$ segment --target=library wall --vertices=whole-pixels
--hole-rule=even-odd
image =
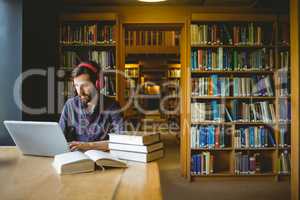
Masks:
[[[5,0],[0,0],[0,53],[1,57],[0,66],[0,83],[2,88],[0,106],[0,121],[7,120],[21,120],[21,111],[17,107],[14,100],[13,91],[13,87],[15,83],[16,77],[20,74],[21,70],[22,58],[21,45],[22,37],[21,39],[22,15],[22,0],[13,0],[9,1]],[[12,145],[13,143],[4,126],[2,122],[0,125],[0,145]],[[16,101],[21,101],[18,97]]]
[[[22,90],[22,100],[26,106],[35,109],[45,108],[46,112],[33,114],[32,113],[24,112],[24,108],[22,114],[23,120],[49,121],[51,120],[58,121],[58,114],[55,110],[55,104],[54,100],[55,96],[55,92],[49,93],[47,82],[48,75],[50,75],[47,71],[49,67],[53,67],[57,65],[57,36],[58,24],[57,22],[60,5],[55,1],[38,2],[34,1],[25,1],[23,7],[24,16],[23,25],[23,58],[22,71],[33,70],[33,69],[44,70],[43,72],[47,73],[47,76],[37,75],[30,76],[23,81]],[[48,96],[50,96],[50,102],[48,102]]]

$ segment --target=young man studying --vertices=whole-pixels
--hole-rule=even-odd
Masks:
[[[97,64],[93,62],[81,62],[72,72],[72,77],[75,89],[75,96],[67,100],[64,106],[59,122],[68,142],[70,142],[70,147],[71,151],[78,150],[83,150],[83,151],[91,149],[104,150],[102,151],[108,150],[108,133],[114,132],[117,133],[123,130],[123,118],[121,114],[119,104],[115,101],[101,94],[100,91],[104,85],[100,77],[101,72]]]

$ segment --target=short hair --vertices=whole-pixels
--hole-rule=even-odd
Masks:
[[[86,62],[81,62],[79,65],[82,63],[86,63],[92,65],[96,70],[97,68],[97,72],[98,73],[94,73],[91,69],[84,67],[80,67],[78,66],[74,68],[71,74],[71,76],[73,79],[83,74],[88,74],[90,78],[90,79],[93,83],[94,84],[95,84],[98,77],[98,75],[96,74],[99,73],[101,69],[100,68],[96,62],[92,61],[88,61]]]

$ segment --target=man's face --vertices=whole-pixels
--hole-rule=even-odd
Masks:
[[[88,74],[83,74],[74,78],[74,85],[78,95],[83,103],[86,104],[92,100],[92,99],[95,95],[96,90],[93,83],[90,80],[90,78]]]

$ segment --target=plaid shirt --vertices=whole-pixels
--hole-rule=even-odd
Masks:
[[[112,132],[117,133],[124,130],[123,123],[123,118],[121,112],[119,111],[120,107],[117,102],[106,97],[101,95],[98,105],[95,108],[93,112],[87,112],[83,104],[78,96],[73,97],[67,100],[65,104],[60,118],[59,123],[66,137],[67,141],[81,141],[88,142],[93,141],[108,140],[108,133]]]

